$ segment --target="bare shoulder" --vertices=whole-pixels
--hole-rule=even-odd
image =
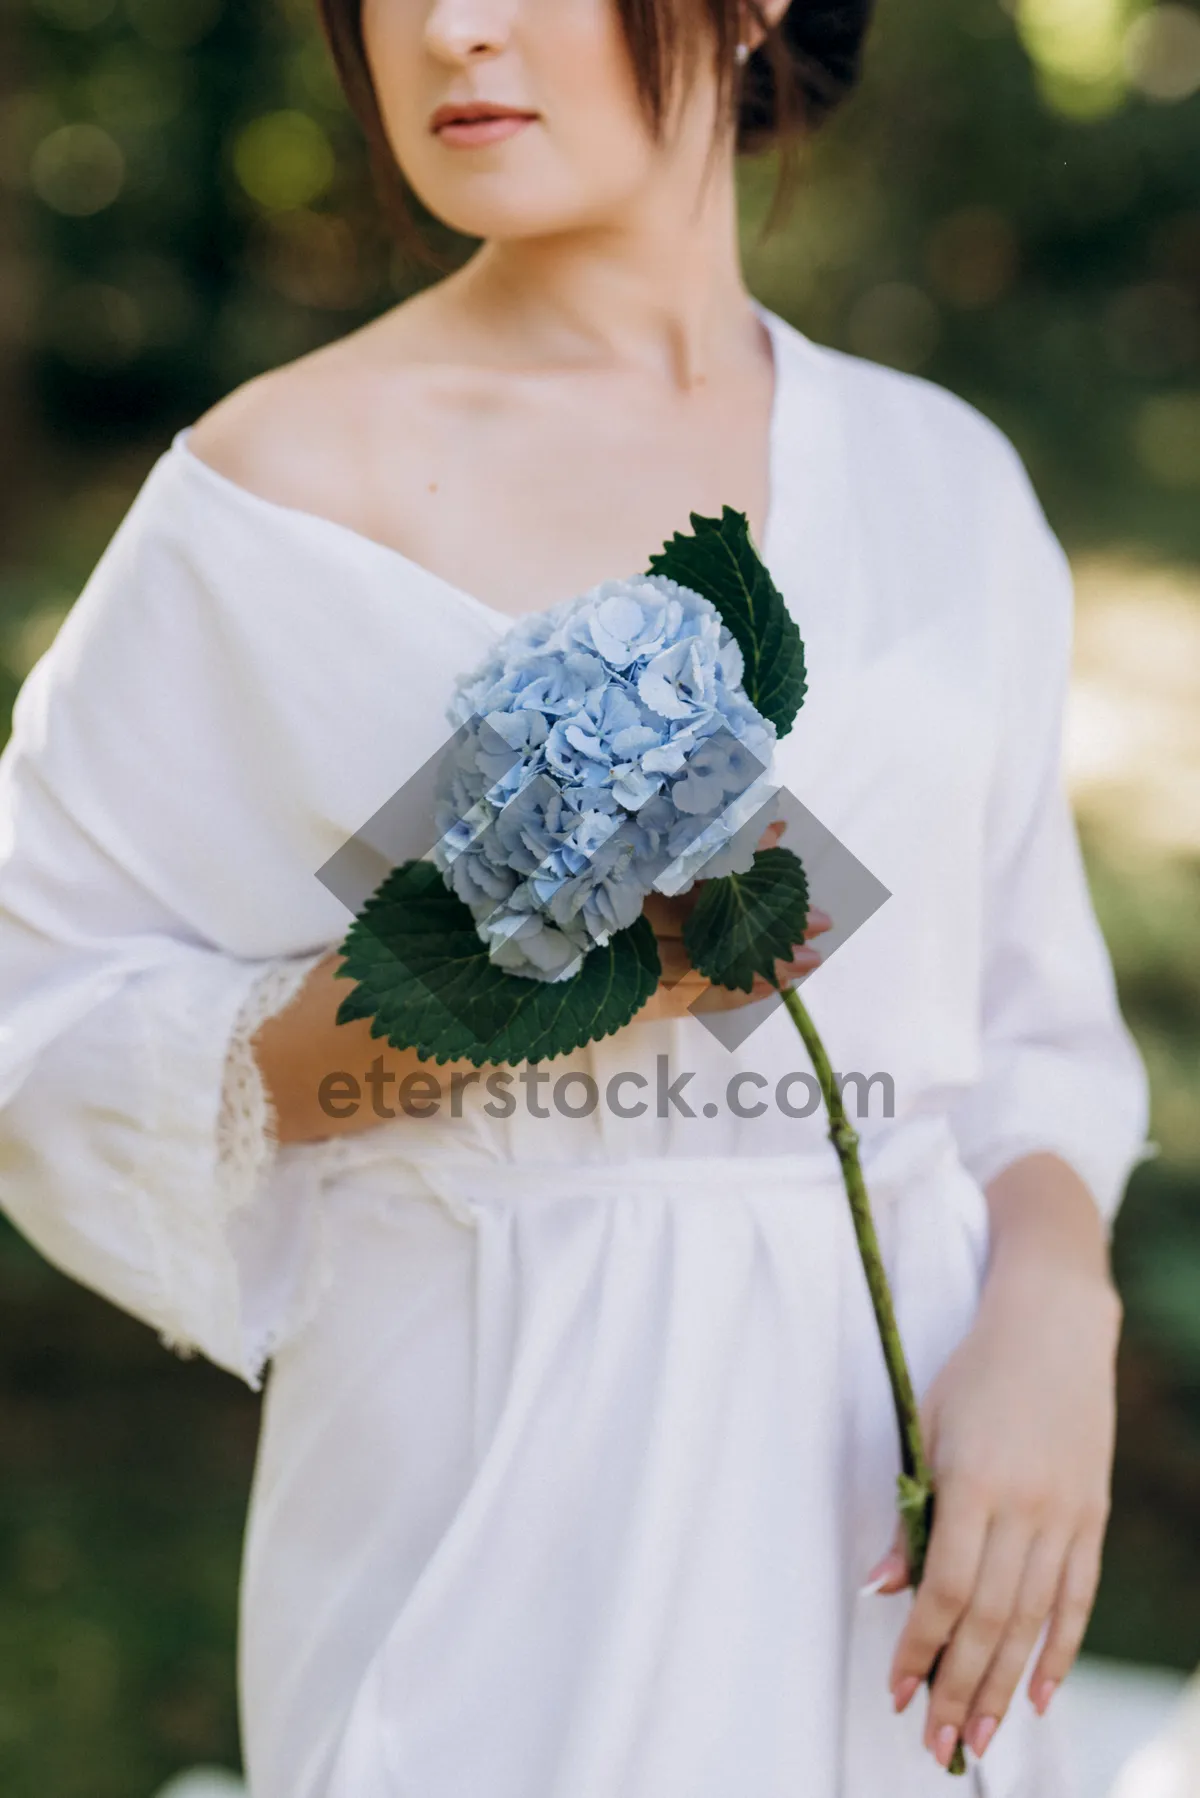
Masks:
[[[348,337],[244,382],[195,421],[188,436],[188,448],[200,459],[227,478],[266,499],[285,505],[309,506],[313,494],[344,477],[345,451],[354,434],[355,397],[362,384],[361,355]]]
[[[247,381],[194,421],[187,447],[201,460],[233,482],[274,503],[330,515],[361,528],[360,510],[378,468],[381,432],[390,420],[388,460],[393,483],[403,486],[403,439],[397,441],[396,419],[416,423],[429,408],[429,374],[420,351],[420,331],[408,326],[409,302],[347,336]],[[429,434],[419,428],[403,434],[416,451]]]
[[[234,483],[268,502],[328,519],[430,567],[455,566],[463,516],[477,516],[480,487],[494,485],[495,445],[511,443],[513,422],[521,418],[522,380],[489,359],[490,344],[465,330],[445,296],[443,290],[426,289],[346,337],[247,382],[194,422],[188,444],[195,456]]]

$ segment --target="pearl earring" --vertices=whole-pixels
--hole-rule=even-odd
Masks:
[[[740,66],[745,65],[749,58],[750,53],[749,46],[743,42],[739,42],[736,47],[735,52],[735,62]]]

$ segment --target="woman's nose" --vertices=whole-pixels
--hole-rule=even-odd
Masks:
[[[425,34],[427,46],[433,55],[447,62],[462,63],[497,54],[506,47],[511,34],[513,5],[511,0],[434,0],[428,15]]]

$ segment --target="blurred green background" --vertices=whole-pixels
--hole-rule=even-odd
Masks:
[[[1080,597],[1077,670],[1069,733],[1071,778],[1097,901],[1116,960],[1124,1005],[1153,1071],[1158,1159],[1137,1170],[1117,1232],[1116,1257],[1128,1312],[1115,1510],[1102,1592],[1088,1641],[1092,1652],[1185,1668],[1200,1660],[1200,298],[1200,9],[1138,0],[883,0],[864,91],[805,158],[786,225],[762,239],[772,168],[745,168],[746,242],[752,281],[762,297],[816,338],[930,377],[968,397],[1014,436],[1076,565]],[[306,0],[0,0],[0,707],[4,715],[169,436],[239,382],[355,326],[425,278],[390,245]],[[0,1234],[0,1789],[7,1798],[146,1798],[171,1771],[197,1761],[238,1763],[232,1662],[237,1564],[257,1401],[223,1374],[167,1355],[148,1332],[62,1279],[7,1230]]]

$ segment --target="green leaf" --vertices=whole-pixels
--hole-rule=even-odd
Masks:
[[[803,641],[783,598],[754,547],[745,515],[725,506],[719,519],[690,514],[694,535],[676,533],[650,561],[650,572],[674,580],[710,599],[740,647],[745,664],[744,689],[754,706],[784,735],[790,730],[807,690]]]
[[[414,1048],[422,1058],[508,1064],[553,1059],[624,1027],[652,994],[661,975],[656,936],[644,917],[589,953],[573,978],[554,984],[508,973],[491,963],[468,907],[447,888],[435,864],[418,860],[396,866],[363,906],[340,949],[346,959],[338,974],[358,982],[338,1009],[338,1023],[369,1017],[373,1037],[385,1036],[394,1048]]]
[[[683,942],[694,968],[715,984],[749,993],[756,972],[775,985],[775,960],[792,960],[793,946],[802,942],[808,918],[808,886],[802,863],[789,849],[777,847],[755,853],[751,869],[746,873],[699,881],[697,903],[683,925]]]

